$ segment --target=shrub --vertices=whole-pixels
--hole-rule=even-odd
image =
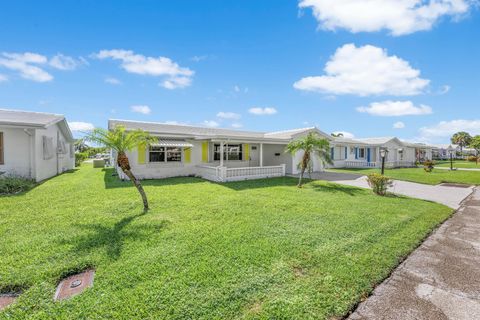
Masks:
[[[78,167],[80,166],[82,162],[86,160],[88,157],[88,153],[84,152],[82,153],[75,153],[75,166]]]
[[[0,195],[8,195],[15,194],[29,190],[34,187],[35,183],[33,180],[17,176],[9,176],[5,177],[0,177]]]
[[[425,172],[432,172],[434,168],[435,163],[434,162],[430,160],[426,160],[425,162],[424,160],[424,164],[423,162]]]
[[[373,173],[368,175],[367,180],[369,185],[372,189],[374,193],[381,196],[385,196],[387,192],[388,187],[392,185],[392,180],[389,178],[383,175],[377,173]]]
[[[477,162],[477,157],[475,156],[470,156],[466,159],[470,162]]]

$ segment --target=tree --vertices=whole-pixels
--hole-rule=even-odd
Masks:
[[[300,151],[304,152],[301,160],[298,165],[301,171],[297,187],[301,187],[304,174],[306,169],[312,167],[311,162],[313,157],[316,156],[323,163],[332,163],[329,152],[330,152],[330,145],[327,139],[321,138],[317,133],[311,132],[306,136],[292,141],[286,146],[286,151],[294,155]]]
[[[74,147],[75,151],[81,152],[85,152],[86,150],[90,148],[85,142],[85,139],[83,138],[79,138],[81,139],[76,139],[74,143]]]
[[[336,137],[344,137],[344,134],[340,132],[336,133],[331,133],[331,136]]]
[[[132,172],[126,152],[130,151],[139,145],[147,145],[152,142],[156,141],[156,138],[141,130],[128,131],[122,126],[117,126],[111,131],[101,128],[96,128],[86,135],[86,140],[116,151],[117,157],[117,164],[134,185],[140,194],[143,202],[145,213],[149,208],[147,197],[141,184],[137,179]]]
[[[465,132],[461,131],[463,132],[458,132],[453,135],[451,139],[451,142],[460,146],[460,150],[461,154],[463,152],[463,148],[469,145],[472,139],[472,138],[469,133]]]
[[[469,147],[475,149],[476,153],[477,161],[477,163],[480,162],[480,135],[475,135],[471,140]]]

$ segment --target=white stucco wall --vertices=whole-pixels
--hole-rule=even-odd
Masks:
[[[28,178],[32,178],[33,174],[31,164],[29,135],[23,129],[17,128],[0,127],[0,132],[3,132],[4,148],[4,164],[0,166],[0,171],[3,171],[10,175],[17,175]]]
[[[285,152],[286,145],[263,144],[263,166],[277,166],[282,164],[286,164],[285,170],[287,174],[293,173],[293,160],[291,154]]]
[[[71,157],[69,152],[70,144],[66,141],[65,137],[57,124],[54,124],[45,129],[37,129],[35,132],[35,175],[37,182],[54,176],[65,171],[70,170],[74,168],[74,157]],[[55,151],[54,156],[50,159],[45,160],[43,150],[43,136],[45,136],[53,138]],[[60,140],[64,141],[67,153],[65,154],[57,154],[57,132]]]

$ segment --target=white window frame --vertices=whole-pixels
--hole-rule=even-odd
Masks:
[[[158,146],[158,148],[163,148],[163,151],[154,151],[152,152],[159,153],[163,153],[163,161],[151,161],[150,155],[152,146],[151,145],[148,149],[148,163],[155,164],[176,163],[183,163],[184,161],[184,148],[182,147],[174,147]],[[167,150],[170,148],[178,148],[180,149],[179,154],[180,152],[180,161],[176,161],[168,160],[168,154],[174,152],[170,150]],[[176,154],[179,151],[175,151]]]
[[[366,148],[364,147],[359,147],[358,150],[358,159],[366,159]],[[361,150],[363,150],[363,156],[361,156]]]

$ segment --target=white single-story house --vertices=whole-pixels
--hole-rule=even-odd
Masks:
[[[455,144],[435,144],[433,147],[433,158],[436,159],[442,159],[440,160],[450,159],[450,151],[448,150],[453,150],[454,152],[454,158],[466,158],[469,156],[477,156],[477,152],[475,149],[471,148],[461,148],[459,145]]]
[[[74,140],[65,117],[61,115],[53,114],[12,110],[0,109],[0,175],[19,176],[40,181],[74,168]]]
[[[333,137],[314,127],[275,132],[258,132],[188,126],[112,119],[107,125],[110,130],[118,126],[122,126],[129,130],[141,129],[158,138],[158,142],[147,146],[141,146],[127,153],[133,173],[140,179],[148,179],[178,176],[198,176],[215,181],[229,181],[280,176],[299,173],[297,166],[303,154],[299,152],[293,156],[285,152],[285,148],[288,143],[311,132],[315,132],[330,142],[333,165],[328,167],[342,168],[347,167],[358,168],[381,167],[380,151],[385,148],[388,152],[385,160],[387,167],[407,167],[416,165],[418,145],[413,146],[396,138],[349,139],[341,137]],[[321,171],[325,169],[318,159],[313,158],[313,171]],[[120,178],[126,179],[125,175],[117,168]]]

